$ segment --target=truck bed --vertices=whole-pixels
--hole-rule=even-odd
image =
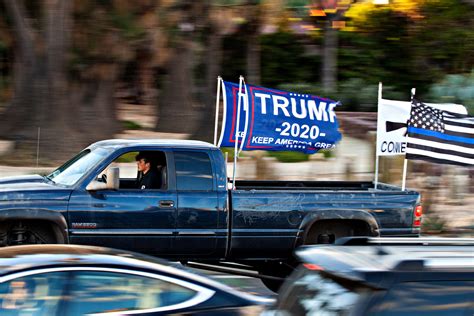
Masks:
[[[236,190],[274,190],[297,191],[309,190],[328,191],[375,191],[374,183],[371,181],[280,181],[258,180],[253,181],[249,180],[236,180]],[[400,188],[395,186],[379,183],[376,191],[393,191],[400,192]]]
[[[232,251],[239,256],[283,257],[289,255],[294,248],[304,237],[309,226],[316,222],[339,222],[332,230],[338,231],[341,221],[347,220],[352,222],[351,226],[356,227],[355,221],[362,223],[374,223],[378,228],[378,233],[382,236],[415,236],[419,235],[419,230],[413,228],[413,214],[415,206],[419,203],[419,193],[412,191],[402,191],[396,187],[385,184],[379,184],[376,191],[372,182],[313,181],[236,181],[236,189],[229,192],[231,199],[232,215]],[[350,231],[339,231],[340,236],[358,235],[357,228]]]

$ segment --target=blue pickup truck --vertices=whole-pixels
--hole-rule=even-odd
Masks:
[[[169,140],[108,140],[94,143],[47,176],[36,175],[0,178],[0,246],[39,243],[68,243],[105,246],[135,251],[182,261],[229,261],[248,264],[270,275],[277,275],[282,262],[290,262],[295,247],[305,244],[330,243],[342,236],[419,236],[421,215],[420,194],[414,191],[402,191],[397,187],[381,184],[375,190],[372,182],[310,181],[236,181],[235,189],[229,189],[224,158],[219,148],[205,142]],[[141,190],[136,187],[136,164],[133,158],[139,152],[152,153],[159,161],[162,188],[151,190]]]

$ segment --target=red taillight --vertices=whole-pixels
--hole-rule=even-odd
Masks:
[[[315,270],[319,271],[324,269],[320,266],[315,264],[310,264],[306,263],[302,265],[309,270]]]
[[[421,217],[422,215],[422,207],[423,206],[419,205],[417,206],[416,207],[414,212],[414,216],[417,217]]]
[[[416,227],[420,227],[421,225],[421,218],[423,213],[422,211],[422,207],[421,205],[417,205],[414,210],[413,226]]]

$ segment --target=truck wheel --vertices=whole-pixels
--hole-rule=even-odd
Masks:
[[[286,277],[288,277],[294,269],[292,265],[288,263],[273,262],[271,263],[267,263],[263,265],[258,268],[258,272],[263,276],[268,276],[280,278],[280,280],[267,278],[263,277],[260,279],[265,286],[270,290],[277,293],[284,282]]]
[[[283,283],[283,281],[269,279],[265,278],[262,278],[260,279],[265,286],[266,287],[271,291],[275,293],[279,293],[278,292],[281,287]]]
[[[48,225],[40,224],[36,224],[29,222],[15,222],[11,223],[7,223],[0,226],[0,246],[8,246],[30,244],[52,244],[57,243],[56,239],[52,230]]]
[[[331,244],[335,242],[338,238],[352,236],[370,236],[370,230],[368,226],[365,222],[359,221],[337,221],[329,220],[320,222],[314,225],[309,231],[304,242],[305,245],[318,244]]]

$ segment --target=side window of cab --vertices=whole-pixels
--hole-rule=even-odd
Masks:
[[[106,176],[108,169],[114,167],[119,169],[120,179],[119,189],[142,189],[141,184],[145,175],[148,174],[147,177],[153,177],[154,179],[152,187],[144,188],[143,189],[162,190],[166,190],[168,187],[168,164],[165,152],[157,150],[148,150],[144,151],[133,151],[122,154],[104,169],[98,176],[97,180],[102,182],[107,181]],[[151,169],[144,171],[143,169],[145,164]]]
[[[213,174],[211,161],[209,156],[206,152],[190,151],[175,151],[174,155],[176,174],[177,190],[182,191],[212,191],[214,186],[213,181]]]

